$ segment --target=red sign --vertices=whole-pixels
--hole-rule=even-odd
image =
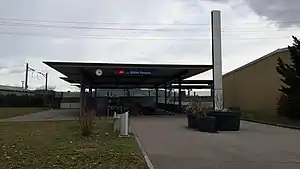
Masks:
[[[116,75],[123,75],[125,72],[123,68],[117,68],[115,72]]]

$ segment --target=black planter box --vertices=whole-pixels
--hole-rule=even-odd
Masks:
[[[196,123],[197,125],[196,121],[197,122],[196,120],[196,116],[191,114],[189,114],[187,115],[188,121],[188,126],[189,128],[193,128],[196,129],[197,127]]]
[[[211,116],[206,116],[208,117],[200,117],[196,118],[197,131],[198,130],[204,132],[215,133],[217,132],[216,123],[217,122],[216,118]]]
[[[209,116],[211,116],[216,118],[216,122],[217,130],[222,131],[238,131],[240,128],[240,113],[237,111],[225,111],[227,112],[219,111],[213,111],[206,114]]]

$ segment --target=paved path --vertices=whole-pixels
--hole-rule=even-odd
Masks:
[[[36,113],[29,114],[21,116],[14,117],[0,120],[0,122],[17,121],[39,121],[64,120],[75,120],[79,112],[79,110],[75,109],[54,109],[52,110],[44,111]]]
[[[159,169],[248,169],[300,169],[300,131],[247,122],[241,122],[241,130],[237,132],[222,132],[215,134],[206,133],[190,130],[186,128],[186,119],[183,117],[147,117],[132,117],[131,123],[135,132],[154,166]]]

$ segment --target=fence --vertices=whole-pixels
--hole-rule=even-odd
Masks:
[[[0,95],[0,107],[43,107],[58,108],[60,100],[55,99],[54,94],[55,93],[49,93],[51,92],[42,94],[24,95],[18,95],[12,94],[4,95]]]

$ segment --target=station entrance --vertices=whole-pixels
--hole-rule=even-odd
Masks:
[[[95,109],[98,115],[106,116],[105,115],[111,116],[112,114],[110,110],[121,112],[130,109],[133,116],[134,115],[141,115],[157,113],[156,109],[162,109],[174,113],[182,113],[183,103],[184,94],[183,90],[200,89],[209,89],[213,91],[213,80],[186,80],[186,79],[213,69],[213,65],[181,65],[159,64],[123,64],[101,63],[55,62],[44,62],[44,63],[66,76],[60,78],[74,85],[80,87],[80,108],[83,112],[86,109]],[[113,96],[108,93],[106,96],[99,96],[98,92],[105,90],[113,90],[115,89],[119,89],[123,91],[124,96]],[[130,89],[138,89],[149,92],[149,95],[141,96],[135,96],[130,94]],[[163,101],[161,98],[163,92]]]

